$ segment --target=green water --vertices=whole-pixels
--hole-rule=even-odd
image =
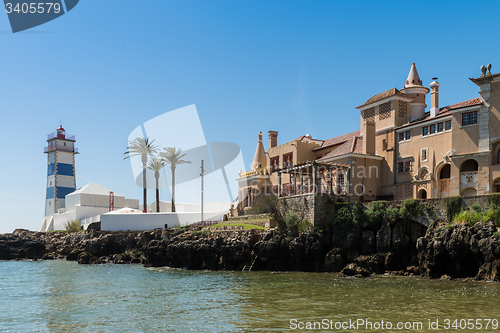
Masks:
[[[486,330],[486,319],[500,319],[499,303],[500,283],[430,281],[415,277],[402,277],[382,276],[366,279],[343,279],[334,274],[317,273],[219,272],[185,271],[162,268],[148,269],[138,265],[79,265],[75,262],[57,261],[34,262],[0,262],[0,332],[289,332],[384,332],[388,329],[376,329],[376,324],[383,320],[394,325],[393,330],[399,332],[496,332],[491,322]],[[482,323],[482,329],[454,329],[444,329],[446,319],[474,319],[475,324]],[[296,325],[325,321],[334,328],[311,330],[290,329]],[[363,326],[335,329],[335,323],[339,324],[350,321],[365,320],[371,321],[373,329]],[[422,322],[422,329],[395,329],[398,322]],[[433,322],[439,320],[439,330],[429,330],[429,319]]]

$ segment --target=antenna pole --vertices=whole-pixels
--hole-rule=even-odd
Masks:
[[[201,222],[202,225],[204,220],[203,217],[203,196],[204,192],[203,185],[204,169],[204,161],[202,158],[201,163],[201,175],[200,173],[201,179],[201,220],[202,224]]]

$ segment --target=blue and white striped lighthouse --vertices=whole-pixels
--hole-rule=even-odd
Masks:
[[[74,192],[76,189],[75,164],[75,154],[78,154],[78,150],[75,146],[75,137],[67,135],[62,125],[55,132],[47,136],[47,146],[43,151],[48,154],[47,165],[47,175],[45,216],[49,216],[58,212],[60,208],[65,208],[65,196],[70,193]]]

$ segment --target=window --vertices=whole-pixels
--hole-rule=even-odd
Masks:
[[[497,154],[497,164],[500,164],[500,150]]]
[[[428,159],[428,148],[425,148],[421,149],[421,162],[426,162]]]
[[[401,161],[397,162],[397,172],[400,173],[404,173],[411,172],[411,160],[404,160],[406,161]]]
[[[271,168],[271,172],[273,172],[279,169],[279,155],[278,157],[274,157],[270,159]]]
[[[446,130],[450,130],[451,128],[451,120],[449,120],[445,122],[445,128]]]
[[[444,123],[438,123],[437,131],[440,132],[444,130]]]
[[[436,125],[434,124],[430,126],[430,134],[434,134],[436,131]]]
[[[428,135],[429,133],[429,128],[430,127],[427,126],[423,127],[422,134],[424,136]]]
[[[384,138],[382,144],[384,152],[386,149],[387,151],[388,146],[387,144],[387,140],[385,139]]]
[[[407,131],[405,132],[399,133],[399,141],[411,140],[411,131]]]
[[[463,113],[462,116],[462,125],[464,126],[466,125],[477,124],[477,111],[472,111],[474,112]]]

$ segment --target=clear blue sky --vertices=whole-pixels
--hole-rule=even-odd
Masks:
[[[128,135],[135,127],[156,116],[195,103],[208,141],[234,142],[241,147],[247,167],[251,164],[259,131],[278,130],[280,144],[307,133],[317,138],[326,139],[359,129],[359,113],[355,108],[373,95],[394,87],[401,88],[414,61],[425,86],[435,76],[439,76],[441,106],[477,97],[478,88],[467,78],[479,76],[481,64],[493,63],[492,72],[500,72],[500,29],[494,18],[500,9],[500,2],[466,1],[253,1],[82,0],[71,12],[53,21],[22,33],[11,34],[7,14],[0,14],[0,42],[2,46],[0,80],[3,156],[0,165],[0,232],[10,232],[17,228],[39,229],[43,218],[46,180],[46,156],[43,152],[47,133],[53,132],[61,121],[68,132],[76,135],[80,154],[76,158],[77,188],[91,181],[102,184],[125,196],[140,199],[142,191],[134,183],[129,162],[123,160]],[[154,200],[154,191],[149,191],[149,199]]]

